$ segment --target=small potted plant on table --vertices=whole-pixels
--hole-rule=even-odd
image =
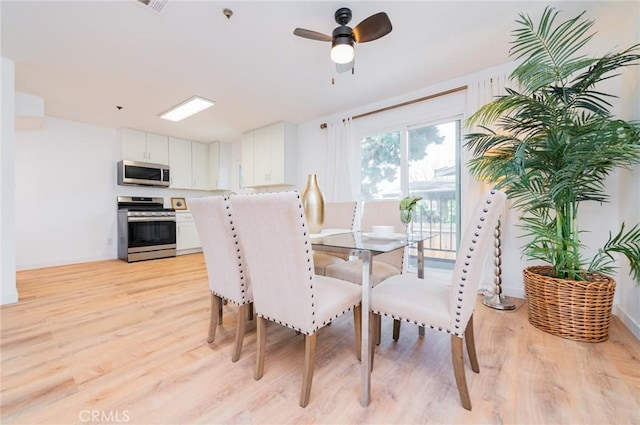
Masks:
[[[409,237],[411,233],[410,223],[412,222],[413,218],[413,213],[415,210],[418,201],[422,200],[423,198],[419,196],[407,196],[401,200],[399,205],[400,215],[401,222],[405,225],[406,233],[407,237]]]

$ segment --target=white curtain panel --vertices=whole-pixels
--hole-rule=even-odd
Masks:
[[[467,117],[469,117],[484,105],[491,102],[498,96],[506,94],[505,85],[509,76],[505,73],[491,76],[487,78],[473,82],[468,85],[467,110]],[[469,180],[461,183],[468,188],[467,195],[465,198],[466,205],[463,205],[463,209],[468,212],[463,216],[462,229],[466,228],[466,225],[469,218],[469,208],[476,204],[484,190],[489,189],[490,184],[476,180],[467,173],[463,173]],[[479,290],[486,295],[492,294],[494,290],[495,270],[494,257],[490,255],[487,259],[482,275]],[[465,164],[472,158],[472,152],[466,149],[462,149],[462,163]],[[503,236],[507,226],[506,207],[501,218],[501,229]],[[483,131],[477,127],[467,128],[468,132]]]
[[[359,168],[360,160],[358,156],[358,151],[357,140],[354,140],[352,128],[352,118],[346,118],[332,121],[327,123],[327,167],[326,171],[327,181],[325,184],[325,197],[328,202],[338,202],[353,201],[358,199],[359,189]]]

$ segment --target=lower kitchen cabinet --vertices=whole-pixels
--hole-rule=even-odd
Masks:
[[[176,211],[176,249],[178,255],[198,252],[202,251],[200,240],[193,217],[191,212]]]

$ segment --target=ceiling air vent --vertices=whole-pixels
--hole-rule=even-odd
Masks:
[[[135,0],[135,2],[143,7],[148,10],[153,11],[158,14],[160,14],[164,8],[167,2],[167,0]]]

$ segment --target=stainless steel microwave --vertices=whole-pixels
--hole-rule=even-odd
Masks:
[[[136,185],[153,186],[168,187],[170,184],[170,169],[169,165],[165,165],[127,160],[118,161],[117,168],[118,185]]]

